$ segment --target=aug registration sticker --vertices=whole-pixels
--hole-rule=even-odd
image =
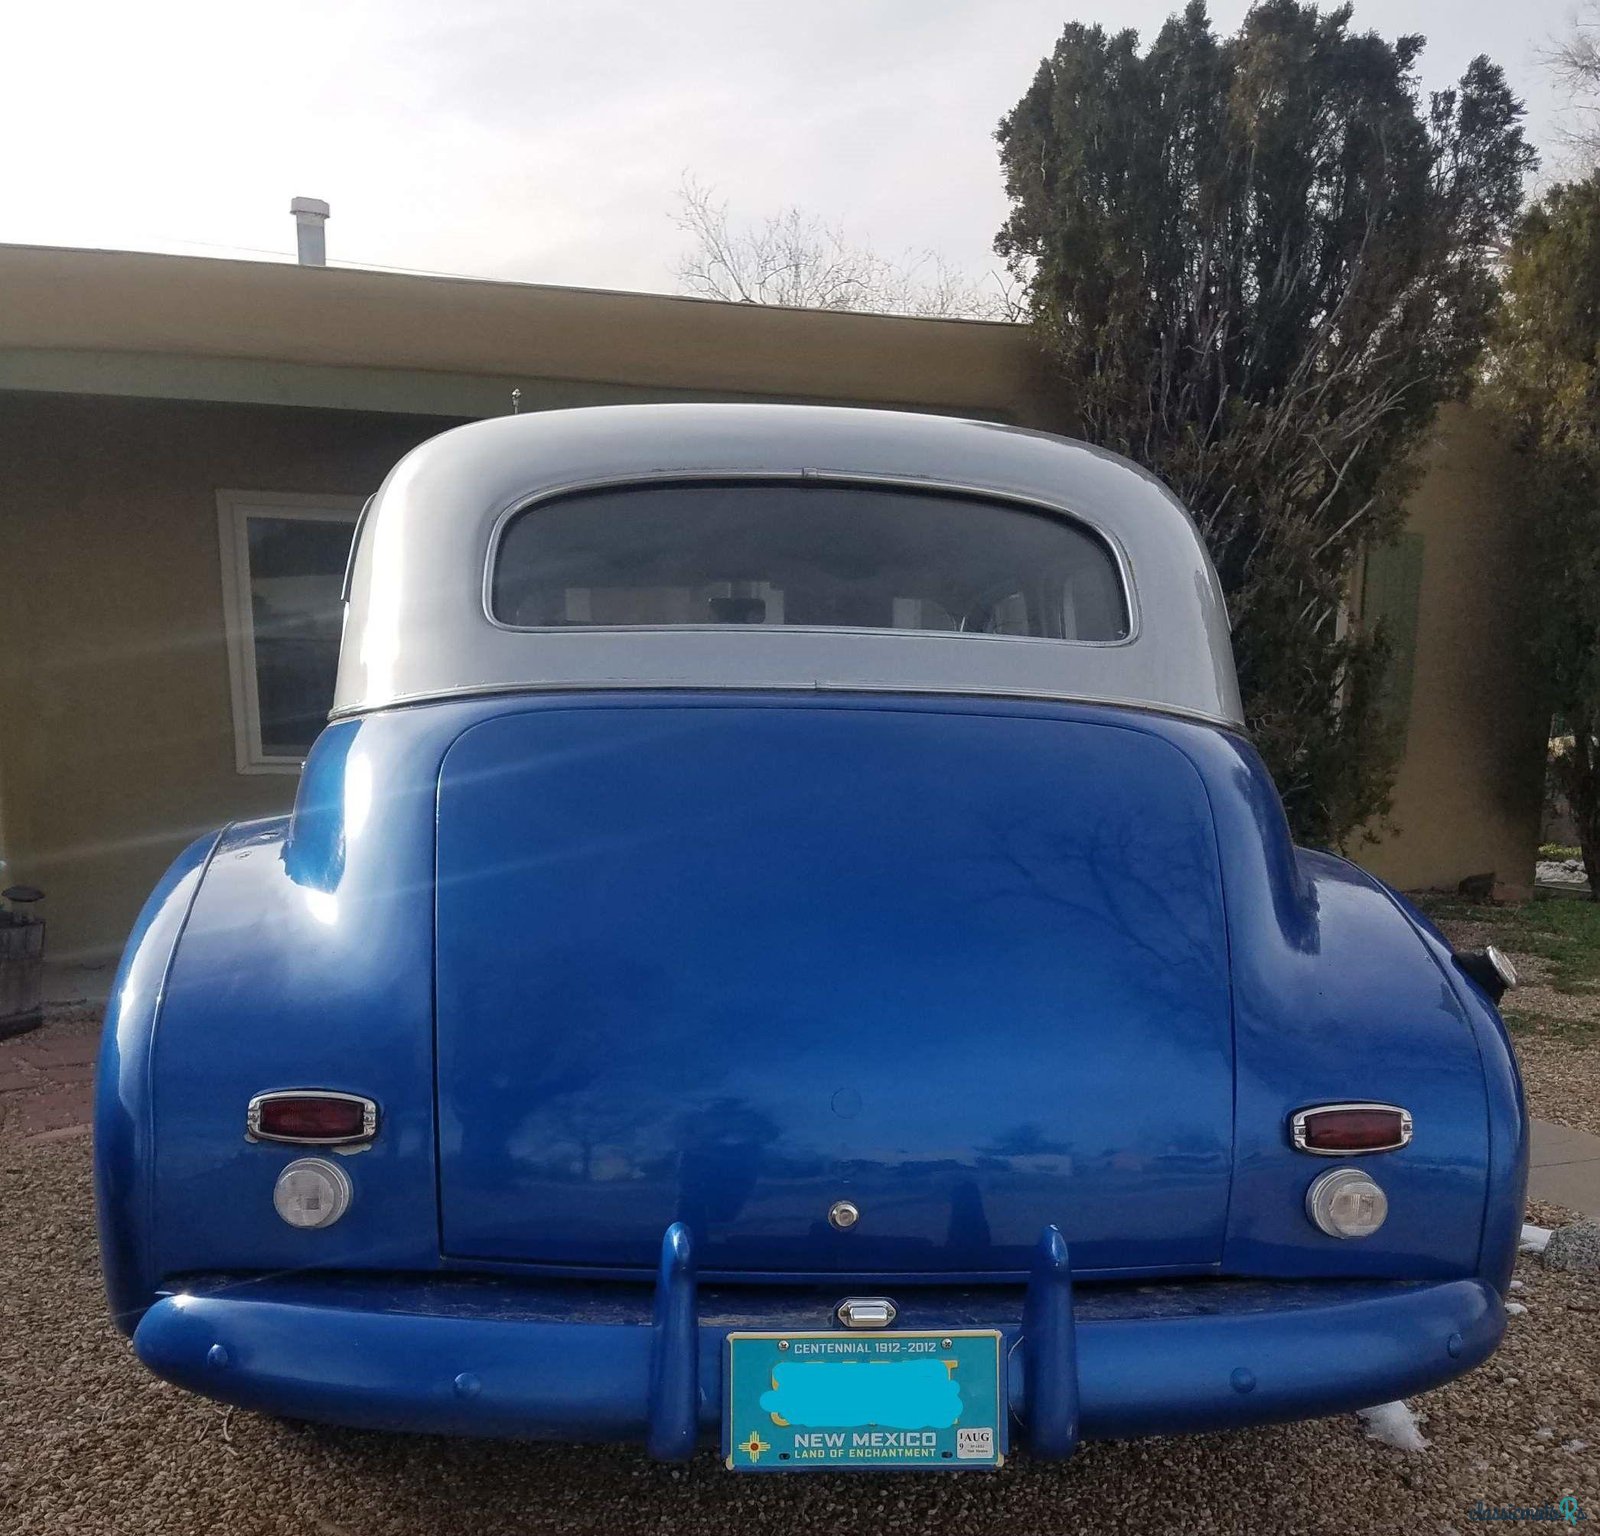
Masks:
[[[723,1455],[730,1470],[751,1471],[857,1468],[950,1469],[1000,1466],[1004,1459],[1000,1334],[992,1330],[934,1333],[735,1333],[728,1336]]]

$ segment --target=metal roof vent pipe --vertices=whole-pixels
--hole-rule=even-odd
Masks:
[[[301,266],[326,266],[325,224],[330,215],[330,205],[323,200],[305,197],[294,197],[289,210],[296,220],[297,231],[298,261]]]

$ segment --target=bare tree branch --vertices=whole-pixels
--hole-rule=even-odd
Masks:
[[[743,226],[733,224],[727,202],[690,176],[684,176],[672,221],[690,239],[675,272],[682,289],[691,294],[734,302],[932,317],[1012,321],[1024,318],[1025,304],[1015,280],[992,273],[975,283],[931,251],[887,259],[868,245],[853,243],[840,227],[794,206]]]
[[[1566,33],[1535,53],[1567,93],[1566,120],[1557,125],[1558,138],[1567,146],[1574,170],[1586,172],[1600,163],[1600,0],[1583,0],[1572,13]]]

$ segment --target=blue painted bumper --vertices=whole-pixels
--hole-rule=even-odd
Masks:
[[[135,1349],[151,1370],[185,1388],[253,1410],[377,1429],[572,1441],[636,1440],[661,1459],[680,1459],[721,1424],[724,1339],[732,1329],[816,1327],[827,1314],[816,1298],[798,1312],[794,1297],[755,1288],[697,1296],[685,1240],[669,1232],[657,1288],[633,1305],[577,1283],[507,1287],[472,1282],[349,1277],[335,1283],[294,1277],[204,1284],[156,1302],[136,1329]],[[1226,1428],[1337,1412],[1410,1395],[1470,1370],[1494,1350],[1505,1327],[1501,1297],[1479,1279],[1431,1283],[1322,1282],[1081,1291],[1075,1308],[1064,1244],[1046,1238],[1028,1292],[964,1293],[957,1319],[935,1299],[902,1295],[901,1323],[907,1327],[1000,1326],[1009,1362],[1007,1390],[1021,1440],[1035,1456],[1069,1455],[1078,1440]]]

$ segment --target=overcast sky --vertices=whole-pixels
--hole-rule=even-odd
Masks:
[[[249,7],[218,0],[41,0],[9,9],[3,52],[0,241],[268,257],[292,253],[291,195],[330,201],[329,254],[334,260],[545,282],[672,291],[681,237],[668,219],[682,173],[691,172],[751,217],[799,203],[887,253],[929,247],[975,276],[995,266],[988,246],[1005,210],[991,134],[1069,18],[1151,32],[1182,0],[533,0],[284,0]],[[1529,107],[1528,133],[1551,161],[1561,100],[1536,55],[1570,20],[1573,0],[1356,0],[1356,24],[1386,34],[1425,33],[1424,84],[1448,85],[1478,51],[1501,63]],[[1212,0],[1218,31],[1236,27],[1246,0]]]

